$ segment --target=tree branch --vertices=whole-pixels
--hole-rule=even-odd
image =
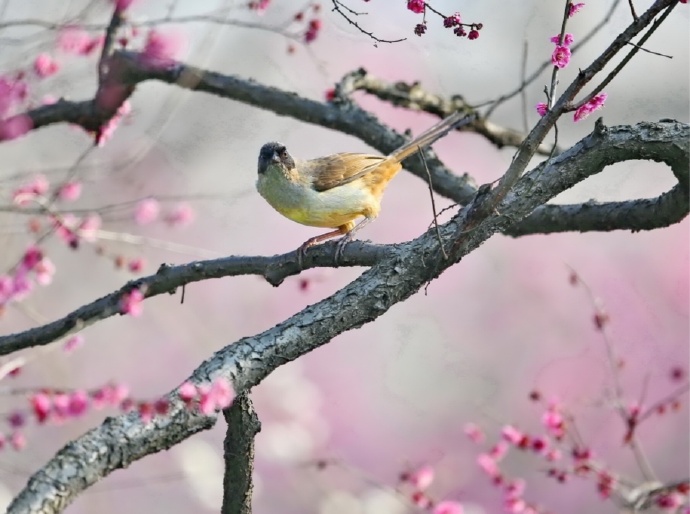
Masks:
[[[456,111],[464,111],[468,113],[477,112],[459,95],[455,95],[448,99],[427,91],[417,82],[410,84],[401,81],[391,84],[372,76],[365,69],[361,68],[345,75],[335,87],[336,98],[342,99],[359,90],[366,92],[393,105],[413,110],[422,111],[444,118]],[[485,118],[478,117],[475,121],[459,130],[474,132],[483,136],[498,148],[502,148],[507,146],[518,147],[524,139],[526,135],[515,130],[499,126]],[[550,155],[553,151],[553,146],[545,143],[539,146],[537,154]]]
[[[581,161],[588,151],[610,163],[628,154],[626,149],[599,151],[595,148],[607,139],[636,148],[641,158],[670,163],[672,167],[683,161],[687,163],[690,154],[688,125],[666,121],[658,124],[643,123],[633,127],[616,127],[606,130],[597,130],[570,149],[526,174],[505,197],[497,211],[491,211],[468,231],[468,220],[475,219],[480,196],[439,228],[445,247],[452,248],[448,260],[442,257],[436,230],[432,228],[415,240],[392,247],[368,270],[348,285],[331,296],[306,308],[285,321],[259,334],[230,343],[199,366],[188,379],[195,384],[210,382],[217,377],[231,379],[238,393],[247,392],[277,368],[327,343],[338,335],[376,319],[397,303],[403,301],[496,233],[504,231],[553,197],[589,176],[588,168]],[[183,408],[175,390],[168,394],[171,411],[146,424],[135,413],[115,417],[70,443],[35,474],[9,507],[8,514],[59,513],[82,491],[113,471],[127,466],[136,460],[174,444],[213,424],[213,418]]]
[[[225,470],[223,482],[224,490],[221,514],[252,514],[252,478],[254,458],[254,438],[261,428],[261,424],[247,393],[243,393],[236,397],[232,405],[223,412],[227,425],[226,436],[224,442],[224,452]]]
[[[139,289],[144,293],[146,298],[168,293],[173,294],[178,287],[203,280],[242,275],[261,275],[274,286],[280,285],[285,278],[298,274],[305,268],[335,266],[335,258],[331,245],[321,245],[311,249],[303,259],[302,268],[297,265],[297,251],[271,257],[257,256],[238,257],[234,256],[204,261],[197,261],[177,266],[161,265],[156,274],[130,281],[118,290],[79,308],[64,317],[53,322],[18,333],[0,337],[0,355],[6,355],[22,349],[45,345],[83,329],[99,321],[121,313],[120,303],[124,295],[133,289]],[[338,261],[337,266],[372,266],[391,252],[392,246],[372,245],[357,241],[347,245]]]

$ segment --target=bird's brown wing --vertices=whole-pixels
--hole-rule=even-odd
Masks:
[[[375,169],[387,159],[381,156],[353,153],[341,153],[314,159],[307,161],[302,164],[305,168],[306,173],[312,177],[312,188],[319,192],[328,190],[351,182],[369,173]]]

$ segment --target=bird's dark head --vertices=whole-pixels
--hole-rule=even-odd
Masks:
[[[265,144],[261,147],[258,162],[258,174],[264,174],[270,165],[277,165],[288,172],[295,167],[295,163],[284,145],[278,142],[270,142]]]

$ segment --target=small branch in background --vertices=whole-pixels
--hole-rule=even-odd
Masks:
[[[363,28],[346,13],[343,9],[346,9],[351,15],[358,16],[366,13],[356,12],[344,5],[338,0],[332,0],[333,6],[332,11],[337,13],[346,20],[349,24],[353,26],[362,33],[366,35],[375,41],[375,43],[398,43],[406,40],[406,38],[392,40],[382,39],[377,37],[373,33],[368,31]]]
[[[225,470],[223,480],[223,499],[221,514],[251,514],[252,510],[251,506],[253,487],[252,476],[254,464],[254,442],[256,434],[261,430],[261,424],[248,395],[245,391],[236,397],[232,405],[222,412],[227,423],[227,428],[224,443],[224,456]]]
[[[334,94],[336,99],[345,100],[356,91],[363,91],[391,104],[412,110],[423,111],[444,118],[453,113],[459,111],[470,113],[475,112],[472,106],[467,103],[462,96],[457,95],[447,98],[428,92],[417,82],[409,84],[401,81],[393,83],[388,83],[373,76],[363,69],[359,69],[345,75],[335,87]],[[498,148],[509,147],[518,147],[525,138],[525,134],[515,130],[499,126],[489,121],[485,118],[479,118],[459,130],[474,132],[483,136]],[[550,155],[554,146],[544,143],[537,148],[540,155]]]
[[[636,21],[639,19],[634,6],[633,1],[634,0],[628,0],[628,2],[631,14],[634,20]]]

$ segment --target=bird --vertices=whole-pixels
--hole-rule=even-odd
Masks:
[[[275,210],[292,221],[309,226],[335,229],[326,233],[312,237],[300,246],[298,255],[300,260],[310,246],[335,237],[342,236],[336,250],[336,259],[346,243],[352,240],[355,233],[372,221],[379,215],[383,193],[389,183],[402,168],[402,161],[443,137],[456,127],[469,123],[475,118],[456,111],[418,136],[386,156],[361,153],[339,153],[302,161],[293,158],[284,144],[274,141],[264,144],[260,150],[258,160],[258,175],[256,186],[259,193]],[[363,219],[356,224],[358,217]]]

